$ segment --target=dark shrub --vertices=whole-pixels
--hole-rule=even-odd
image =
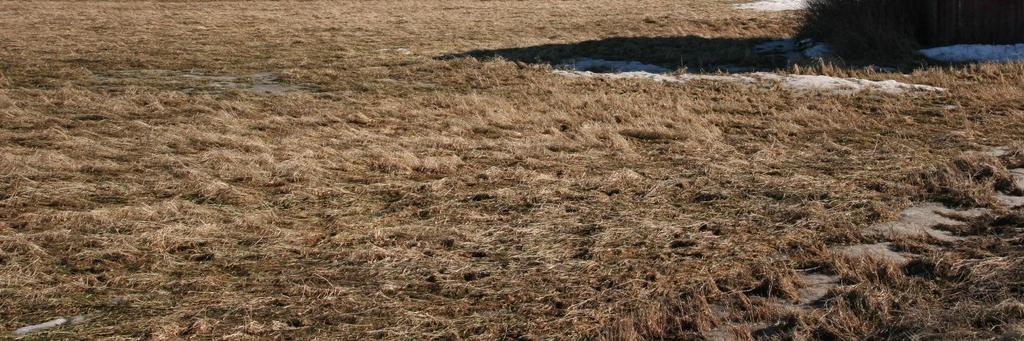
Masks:
[[[893,61],[904,61],[912,57],[919,46],[915,37],[918,19],[923,8],[919,0],[809,0],[805,23],[801,31],[802,36],[829,43],[838,55],[850,60]]]

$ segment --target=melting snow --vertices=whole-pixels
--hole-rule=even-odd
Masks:
[[[78,315],[66,318],[62,317],[42,323],[16,329],[13,333],[13,336],[20,337],[35,332],[62,326],[65,325],[73,325],[80,324],[86,321],[86,316],[82,315]]]
[[[661,82],[682,83],[699,80],[718,81],[735,81],[751,83],[755,81],[755,78],[737,75],[714,75],[682,74],[672,75],[638,71],[615,73],[599,73],[587,71],[555,70],[555,73],[563,76],[572,77],[602,78],[609,79],[648,79]]]
[[[920,50],[920,52],[929,58],[934,60],[950,62],[991,61],[1003,62],[1016,61],[1020,61],[1024,60],[1024,44],[1006,45],[963,44],[950,46],[932,48]]]
[[[779,79],[787,88],[806,90],[815,90],[832,91],[844,93],[851,93],[868,89],[890,93],[900,93],[908,91],[946,91],[942,88],[924,85],[902,83],[894,80],[876,81],[852,78],[840,78],[828,76],[816,75],[796,75],[780,76],[773,74],[764,74],[766,79]]]
[[[754,51],[761,54],[773,54],[786,53],[798,50],[798,42],[794,39],[784,39],[782,40],[775,40],[769,41],[755,45]]]
[[[746,83],[750,84],[760,82],[778,82],[787,88],[796,90],[827,91],[843,93],[853,93],[869,89],[889,93],[900,93],[910,91],[946,91],[942,88],[923,85],[902,83],[894,80],[878,81],[815,75],[782,75],[765,72],[740,73],[717,75],[682,73],[671,74],[671,70],[660,66],[633,61],[618,61],[584,58],[567,61],[557,66],[554,72],[562,76],[613,79],[647,79],[660,82],[683,83],[694,81],[713,81]],[[754,48],[760,53],[794,53],[812,56],[828,53],[830,49],[826,44],[815,44],[810,40],[800,41],[789,39],[765,42]]]
[[[669,69],[655,65],[641,63],[634,61],[613,61],[600,59],[582,58],[569,61],[563,64],[558,66],[558,68],[565,69],[571,69],[579,71],[603,73],[615,72],[620,73],[636,72],[659,73],[665,73],[670,71]]]
[[[763,0],[756,2],[736,5],[733,7],[740,9],[760,11],[789,11],[806,9],[807,5],[807,0]]]
[[[872,231],[881,234],[886,237],[893,238],[912,236],[930,236],[938,240],[947,241],[953,241],[965,239],[964,237],[956,236],[946,231],[937,229],[935,227],[965,225],[964,221],[946,216],[978,217],[988,213],[988,209],[957,210],[948,208],[940,203],[920,203],[903,210],[900,214],[898,220],[876,224],[870,227]]]
[[[789,60],[798,60],[804,57],[811,58],[819,58],[827,56],[832,53],[831,47],[827,44],[823,43],[816,43],[810,39],[797,40],[795,39],[783,39],[764,42],[759,44],[754,47],[754,51],[760,54],[779,55],[783,55]]]
[[[1015,207],[1024,206],[1024,196],[1018,196],[1002,193],[998,193],[996,197],[997,200],[1001,205],[1009,207]],[[1020,169],[1011,169],[1010,172],[1013,178],[1016,187],[1024,190],[1024,168]],[[1005,149],[1002,153],[1006,153]]]
[[[890,247],[892,243],[879,243],[877,244],[864,244],[852,245],[833,249],[834,252],[849,258],[872,258],[891,261],[902,265],[908,263],[910,259],[904,254],[894,251]]]
[[[902,83],[893,80],[881,81],[813,75],[780,75],[772,73],[761,72],[742,74],[718,75],[685,74],[661,74],[639,71],[616,73],[598,73],[587,71],[555,70],[556,74],[571,77],[578,77],[616,79],[647,79],[661,82],[680,83],[695,81],[715,81],[749,83],[764,82],[778,82],[784,87],[795,90],[828,91],[843,93],[853,93],[869,89],[889,93],[901,93],[909,91],[946,91],[942,88],[923,85]]]
[[[828,44],[822,43],[817,43],[803,51],[804,55],[810,58],[819,58],[827,56],[833,53],[832,52],[831,48]]]

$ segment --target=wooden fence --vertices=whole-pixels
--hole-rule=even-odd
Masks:
[[[1024,43],[1024,0],[922,0],[925,4],[924,18],[921,19],[919,35],[927,45],[943,45],[967,43],[990,43],[995,44]]]

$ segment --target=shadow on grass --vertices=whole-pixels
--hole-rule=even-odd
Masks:
[[[680,37],[618,37],[562,44],[549,44],[527,47],[486,50],[477,50],[441,56],[437,59],[446,59],[472,57],[480,59],[501,58],[513,61],[534,64],[543,63],[557,65],[573,59],[586,58],[620,61],[632,61],[660,66],[671,70],[686,69],[690,72],[742,72],[756,70],[769,70],[786,68],[798,62],[783,53],[759,53],[756,49],[757,45],[773,40],[765,38],[754,39],[736,38],[708,38],[696,36],[684,36]]]
[[[503,58],[511,61],[532,64],[549,64],[554,65],[571,64],[573,60],[586,58],[613,61],[630,61],[653,65],[673,71],[684,70],[690,73],[712,73],[716,72],[733,73],[757,71],[772,71],[789,69],[795,66],[810,66],[821,65],[817,58],[802,53],[813,46],[801,45],[797,40],[789,40],[792,48],[766,49],[765,45],[785,43],[781,40],[770,38],[709,38],[691,35],[676,37],[617,37],[562,44],[548,44],[524,47],[484,50],[476,50],[440,56],[436,59],[448,59],[472,57],[479,59]],[[863,69],[867,67],[905,72],[914,69],[916,65],[866,62],[848,64],[839,59],[827,59],[829,67],[845,69]]]

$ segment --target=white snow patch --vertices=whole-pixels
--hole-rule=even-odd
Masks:
[[[1012,208],[1024,206],[1024,196],[1015,196],[1010,194],[998,193],[996,197],[997,200],[1001,205]],[[1014,169],[1008,170],[1013,178],[1016,187],[1024,190],[1024,167],[1019,169]],[[1008,153],[1008,150],[1004,149],[1003,154]]]
[[[801,272],[797,274],[804,286],[798,290],[799,302],[801,306],[794,307],[799,310],[804,310],[810,307],[817,302],[825,298],[832,289],[840,286],[840,277],[833,275],[829,275],[817,273],[807,273]]]
[[[892,243],[879,243],[877,244],[863,244],[853,245],[832,249],[838,254],[850,258],[871,258],[890,261],[900,264],[906,264],[910,260],[907,255],[894,251],[890,247]]]
[[[946,91],[942,88],[923,85],[902,83],[893,80],[881,81],[813,75],[780,75],[772,73],[761,72],[742,74],[714,75],[690,74],[660,74],[640,71],[616,73],[598,73],[586,71],[555,70],[556,74],[569,77],[577,77],[615,79],[647,79],[661,82],[680,83],[685,83],[693,81],[713,81],[746,83],[769,82],[779,82],[782,86],[794,90],[817,91],[828,91],[842,93],[853,93],[869,89],[889,93],[901,93],[911,91]]]
[[[756,81],[754,78],[745,76],[735,75],[711,75],[689,74],[682,74],[672,75],[638,71],[615,73],[600,73],[584,71],[554,70],[556,74],[569,77],[602,78],[607,79],[647,79],[661,82],[682,83],[701,80],[751,83]]]
[[[952,62],[988,61],[1001,62],[1020,61],[1024,60],[1024,43],[1020,44],[1002,45],[965,44],[932,48],[920,50],[921,53],[931,59],[941,61]]]
[[[35,332],[62,326],[65,325],[74,325],[82,323],[86,321],[86,316],[82,315],[79,315],[66,318],[62,317],[42,323],[23,327],[16,329],[13,333],[14,336],[19,337]]]
[[[852,93],[869,89],[890,93],[901,93],[909,91],[946,91],[942,88],[924,85],[902,83],[894,80],[876,81],[852,78],[842,78],[818,75],[789,75],[780,78],[782,82],[787,88],[806,90],[814,90],[831,91],[843,93]],[[773,74],[767,74],[777,77],[780,77]]]
[[[992,149],[987,152],[988,155],[996,157],[1002,157],[1010,154],[1011,153],[1011,149],[1007,147],[1001,146],[997,147],[990,148]],[[1020,184],[1024,185],[1024,182]]]
[[[570,69],[578,71],[604,73],[614,72],[621,73],[636,72],[659,73],[666,73],[670,71],[669,69],[655,65],[641,63],[636,61],[616,61],[599,59],[583,58],[566,61],[556,67],[562,69]]]
[[[807,0],[763,0],[757,2],[735,5],[734,7],[738,9],[761,11],[790,11],[807,9]]]
[[[1013,208],[1024,206],[1024,197],[1018,196],[1014,196],[1002,193],[997,193],[995,197],[997,202],[1004,207]]]
[[[956,241],[966,239],[965,237],[956,236],[948,232],[936,228],[943,225],[950,226],[956,226],[966,224],[963,220],[953,218],[960,217],[968,218],[981,216],[991,211],[987,209],[958,210],[949,208],[940,203],[918,203],[903,210],[896,221],[885,222],[874,225],[868,228],[873,232],[892,239],[904,237],[929,236],[942,241]]]
[[[1024,190],[1024,168],[1016,168],[1018,169],[1013,169],[1009,170],[1014,180],[1015,185],[1019,188],[1023,190]]]

